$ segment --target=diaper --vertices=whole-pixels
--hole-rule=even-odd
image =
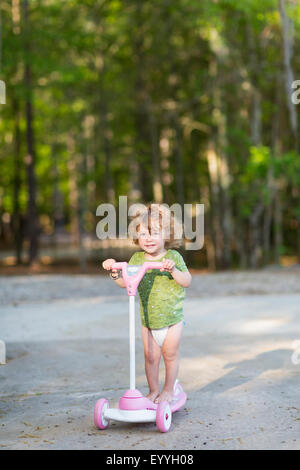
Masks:
[[[162,347],[168,331],[169,327],[169,326],[158,329],[151,329],[151,332],[154,339],[159,346]],[[186,324],[184,320],[183,321],[183,325],[185,325]]]
[[[151,329],[151,332],[154,339],[159,346],[162,347],[163,344],[167,334],[169,327],[169,326],[166,327],[158,329]]]

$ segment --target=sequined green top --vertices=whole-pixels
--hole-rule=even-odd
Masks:
[[[141,320],[143,325],[152,329],[159,329],[177,323],[183,319],[183,303],[185,296],[185,288],[179,285],[173,278],[170,272],[153,269],[146,272],[138,287]],[[156,262],[166,258],[173,260],[177,269],[183,272],[187,272],[188,270],[183,258],[179,252],[173,249],[169,249],[165,255],[160,258],[152,261]],[[135,265],[140,265],[151,260],[145,259],[145,252],[141,251],[134,254],[130,259],[128,264]]]

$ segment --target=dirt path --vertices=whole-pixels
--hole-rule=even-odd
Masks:
[[[6,341],[8,364],[0,367],[0,449],[271,449],[300,449],[300,408],[298,395],[300,374],[300,364],[292,363],[292,355],[298,359],[293,342],[300,339],[300,274],[298,270],[264,271],[260,272],[195,275],[185,303],[186,324],[181,349],[180,380],[188,395],[186,407],[174,415],[171,431],[165,435],[157,432],[154,424],[137,424],[113,423],[104,431],[97,430],[93,423],[93,407],[98,398],[106,396],[115,407],[121,394],[128,386],[127,295],[104,276],[20,276],[0,279],[0,337]],[[146,382],[143,367],[143,353],[140,340],[139,321],[137,317],[137,387],[146,393]],[[164,368],[161,364],[161,381]]]

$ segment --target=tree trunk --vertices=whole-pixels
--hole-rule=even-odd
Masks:
[[[144,202],[151,200],[153,193],[152,191],[154,185],[149,177],[150,161],[150,154],[149,149],[150,145],[149,128],[149,119],[147,111],[148,92],[146,85],[145,74],[144,41],[143,28],[144,24],[143,11],[143,2],[137,2],[134,15],[136,30],[133,41],[133,48],[135,59],[135,68],[136,72],[135,87],[135,114],[136,144],[137,157],[139,189]]]
[[[80,176],[79,187],[78,212],[78,220],[79,228],[78,226],[79,242],[79,252],[80,270],[85,273],[86,269],[86,252],[84,243],[86,230],[85,225],[85,216],[87,212],[86,181],[85,183],[86,175],[86,155],[84,151],[81,155],[78,155],[78,167],[77,172]]]
[[[193,202],[198,203],[201,199],[202,189],[200,185],[201,181],[198,176],[198,159],[200,159],[199,150],[199,132],[190,132],[190,158],[188,172],[190,200]],[[195,115],[194,119],[197,120],[197,118]]]
[[[222,232],[223,242],[221,263],[221,267],[226,269],[230,267],[231,263],[231,242],[233,230],[233,222],[230,197],[229,192],[231,182],[229,168],[227,150],[227,128],[226,117],[223,108],[222,85],[220,73],[220,67],[222,63],[222,59],[223,51],[218,40],[218,33],[216,29],[211,29],[210,44],[215,56],[210,62],[210,75],[212,83],[211,93],[212,95],[212,115],[213,125],[216,130],[216,139],[215,148],[217,155],[217,168],[220,191],[219,205],[221,205],[220,210],[220,223]]]
[[[33,97],[32,80],[32,73],[27,53],[30,49],[31,45],[28,35],[30,29],[28,0],[24,0],[23,4],[24,14],[24,31],[25,63],[25,67],[24,80],[26,92],[26,101],[25,105],[26,111],[26,132],[27,154],[25,158],[28,187],[28,199],[27,222],[27,231],[29,239],[29,264],[32,265],[38,260],[38,223],[36,201],[36,187],[35,164],[35,152],[34,129]]]
[[[84,239],[85,229],[84,218],[86,207],[86,195],[84,185],[84,181],[78,179],[84,179],[86,172],[85,156],[81,154],[77,155],[73,135],[69,134],[67,143],[69,156],[68,163],[69,178],[70,198],[70,205],[71,211],[70,215],[71,219],[71,230],[79,250],[79,262],[81,271],[86,271],[86,256],[84,244]]]
[[[211,210],[211,200],[209,192],[209,187],[205,186],[202,191],[202,201],[204,204],[207,215],[206,214],[205,231],[205,245],[207,264],[209,271],[216,271],[216,254],[215,249],[216,245],[214,240],[213,231],[213,214]]]
[[[264,266],[270,262],[270,236],[272,221],[272,214],[273,198],[274,197],[270,196],[270,202],[266,205],[264,214],[263,225],[263,260]],[[271,191],[272,191],[273,180],[272,169],[268,173],[267,180],[267,184]]]
[[[262,128],[261,117],[262,114],[261,109],[261,94],[259,88],[259,75],[260,65],[257,58],[254,36],[251,23],[247,23],[247,36],[249,44],[249,59],[250,67],[251,89],[252,104],[251,115],[251,144],[256,147],[262,146],[262,137],[261,132]],[[260,198],[253,208],[249,219],[250,227],[250,264],[251,268],[257,268],[261,252],[260,241],[261,243],[261,218],[264,208],[262,198]],[[256,183],[254,180],[253,187],[254,192],[256,189]]]
[[[220,192],[219,183],[218,168],[217,155],[215,149],[214,139],[213,136],[209,142],[207,152],[206,154],[208,169],[210,184],[210,199],[211,203],[210,208],[211,232],[213,244],[214,244],[215,250],[214,250],[216,259],[214,264],[218,267],[222,265],[222,231],[220,221],[221,220],[219,198],[220,200]]]
[[[161,181],[160,170],[160,155],[158,142],[158,138],[157,125],[153,111],[151,108],[152,103],[150,97],[148,97],[147,107],[148,113],[149,131],[151,142],[152,171],[153,175],[153,196],[154,202],[159,203],[163,203],[163,189]]]
[[[280,131],[280,110],[282,109],[281,102],[281,73],[278,71],[276,82],[276,93],[275,97],[276,111],[272,123],[271,150],[271,156],[272,160],[268,170],[267,181],[267,185],[269,189],[269,201],[266,206],[264,218],[263,231],[264,264],[268,264],[270,262],[271,246],[271,234],[272,222],[276,216],[278,221],[282,218],[274,215],[276,211],[281,210],[279,207],[276,195],[278,190],[274,174],[274,165],[278,156],[278,151]],[[278,262],[279,258],[279,252],[277,252],[278,247],[274,241],[275,251],[276,251],[275,258]],[[279,227],[274,231],[279,230]]]
[[[296,153],[298,150],[299,137],[298,134],[298,120],[296,106],[292,102],[291,98],[292,88],[292,84],[294,81],[294,76],[291,63],[293,51],[293,23],[292,19],[287,17],[286,11],[286,7],[285,0],[279,0],[279,8],[282,24],[282,30],[283,48],[284,60],[285,80],[286,96],[289,113],[291,128],[293,134],[294,140],[294,146]]]
[[[241,269],[245,269],[248,267],[247,246],[246,248],[247,242],[247,240],[245,240],[245,236],[247,232],[246,229],[245,224],[243,220],[242,220],[238,222],[240,223],[236,223],[235,243],[236,243],[238,255],[239,255],[239,265]]]
[[[59,188],[59,174],[57,164],[57,155],[58,149],[57,144],[54,144],[52,148],[53,170],[53,181],[54,179],[53,186],[54,186],[53,191],[53,218],[54,226],[53,233],[54,247],[56,247],[57,235],[63,232],[64,228],[63,200],[63,196]]]
[[[251,231],[250,248],[250,264],[251,268],[255,269],[258,265],[258,261],[261,253],[260,246],[260,232],[261,234],[260,225],[260,219],[264,209],[263,203],[257,203],[255,207],[252,211],[250,217],[250,227]]]
[[[23,231],[22,220],[20,212],[20,202],[21,172],[21,141],[20,118],[20,108],[18,99],[15,98],[13,101],[13,109],[15,121],[14,140],[14,173],[13,196],[13,221],[14,243],[15,247],[16,259],[17,264],[21,264],[22,260],[22,253]]]
[[[276,264],[280,265],[280,261],[282,242],[283,237],[282,236],[282,205],[280,196],[278,190],[275,195],[274,208],[274,246],[274,260]]]
[[[185,201],[184,180],[184,169],[183,165],[182,144],[182,138],[183,140],[181,123],[180,123],[178,115],[174,112],[171,117],[172,121],[172,125],[174,129],[175,133],[175,139],[173,152],[175,161],[175,172],[176,194],[176,198],[178,203],[183,207]]]
[[[78,243],[79,239],[78,228],[78,195],[77,180],[75,160],[75,146],[73,134],[69,133],[67,139],[68,160],[67,163],[69,179],[69,189],[70,211],[70,220],[71,234],[75,243]]]
[[[111,131],[109,127],[108,119],[108,115],[107,104],[105,100],[103,88],[101,91],[99,111],[100,113],[100,127],[101,125],[100,134],[102,137],[104,155],[105,181],[106,201],[111,204],[115,204],[115,192],[114,188],[112,172],[111,167],[112,156],[111,145]],[[102,74],[104,73],[102,70]]]
[[[226,152],[225,148],[227,143],[226,134],[226,125],[225,116],[221,109],[221,101],[220,90],[215,89],[214,94],[214,107],[215,123],[217,127],[217,169],[219,177],[220,195],[219,201],[220,207],[220,222],[222,229],[223,246],[222,253],[222,268],[229,269],[231,262],[231,248],[230,246],[232,234],[232,228],[231,203],[229,194],[230,182],[230,176]]]

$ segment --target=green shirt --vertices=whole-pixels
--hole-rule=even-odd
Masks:
[[[161,271],[157,269],[147,270],[138,287],[140,306],[140,313],[142,324],[147,327],[153,329],[159,329],[177,323],[183,319],[183,303],[185,296],[185,288],[181,286],[175,281],[170,273],[166,271]],[[154,262],[161,261],[164,257],[173,260],[177,269],[183,272],[187,272],[188,270],[183,258],[179,252],[170,248],[165,255],[160,258],[152,261]],[[140,251],[134,254],[130,259],[128,264],[135,265],[140,265],[147,261],[153,262],[145,258],[145,252]]]

